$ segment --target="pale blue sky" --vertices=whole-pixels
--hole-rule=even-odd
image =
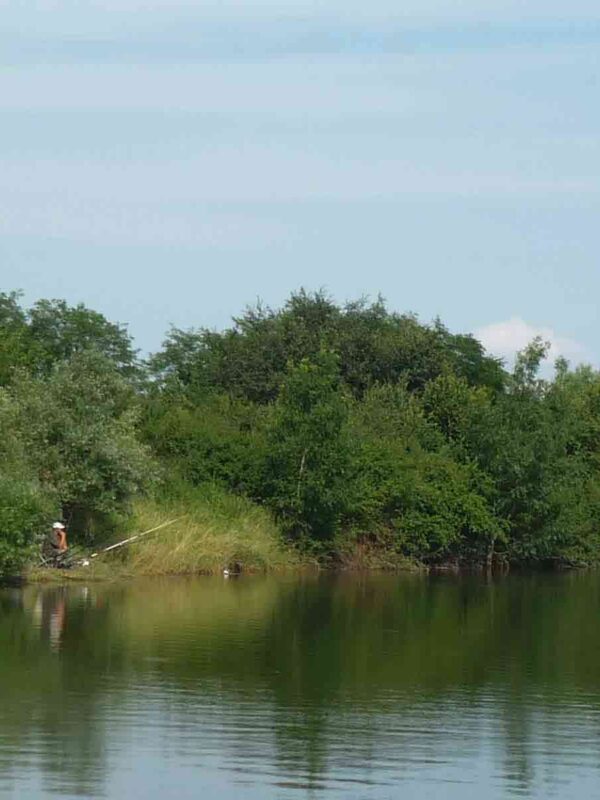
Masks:
[[[157,349],[169,324],[220,326],[258,296],[275,306],[297,287],[326,288],[339,300],[383,293],[392,308],[416,311],[424,320],[439,315],[454,330],[479,330],[491,348],[505,354],[539,330],[553,340],[555,353],[600,363],[596,306],[600,290],[598,235],[600,223],[600,3],[587,0],[525,2],[514,0],[371,0],[220,2],[109,0],[83,3],[65,0],[0,0],[0,286],[24,289],[27,302],[46,295],[83,302],[127,323],[142,349]]]

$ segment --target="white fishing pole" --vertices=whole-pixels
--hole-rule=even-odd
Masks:
[[[103,554],[135,541],[143,537],[173,524],[183,518],[181,517],[167,521],[146,531],[134,535],[126,539],[111,545],[91,554],[89,557],[91,559],[95,558]],[[83,566],[89,565],[89,561],[85,559],[81,562]]]

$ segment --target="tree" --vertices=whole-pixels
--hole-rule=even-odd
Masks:
[[[58,499],[52,490],[41,485],[28,461],[26,447],[18,432],[17,425],[19,414],[15,403],[5,390],[0,389],[0,575],[17,573],[33,554],[40,535],[52,519],[60,513]]]
[[[168,393],[148,396],[145,403],[142,424],[143,435],[154,451],[161,459],[171,475],[178,475],[194,485],[214,482],[237,492],[259,497],[262,483],[262,470],[265,454],[265,422],[269,412],[267,408],[221,394],[213,393],[193,404],[184,396]]]
[[[0,386],[8,385],[16,368],[28,368],[32,360],[32,349],[26,315],[19,303],[20,294],[16,292],[0,293]]]
[[[413,314],[398,314],[388,311],[382,297],[369,304],[364,298],[339,307],[323,291],[309,292],[302,290],[291,295],[281,309],[274,310],[260,304],[249,308],[233,321],[233,326],[221,332],[204,329],[185,331],[172,329],[160,352],[150,360],[151,371],[166,388],[177,382],[191,400],[202,398],[209,392],[225,393],[265,405],[275,400],[286,377],[288,363],[298,364],[302,359],[315,359],[322,350],[336,353],[339,359],[340,379],[354,396],[360,398],[373,386],[384,383],[406,383],[411,390],[421,391],[428,381],[448,371],[453,371],[471,385],[488,387],[494,391],[502,391],[506,375],[499,361],[485,354],[483,347],[472,337],[451,335],[438,321],[433,325],[423,325]]]
[[[139,377],[140,371],[136,352],[125,326],[110,322],[101,314],[82,305],[70,306],[63,300],[40,300],[28,311],[20,305],[20,292],[0,293],[0,386],[9,384],[16,370],[24,370],[36,376],[49,376],[55,365],[68,360],[72,355],[92,349],[103,354],[122,375],[130,379]]]
[[[382,386],[369,391],[362,402],[354,405],[351,424],[354,455],[351,506],[347,524],[354,537],[388,551],[411,556],[427,562],[438,562],[456,558],[481,563],[488,559],[496,541],[504,536],[502,521],[494,514],[491,500],[492,488],[486,475],[448,438],[448,433],[456,434],[462,425],[462,402],[465,393],[482,391],[469,389],[461,378],[439,378],[427,385],[423,396],[412,393],[405,387]],[[439,419],[431,414],[430,405],[435,397],[443,425],[439,427]]]
[[[68,519],[76,514],[82,524],[88,524],[95,515],[109,515],[123,510],[132,496],[150,483],[155,471],[148,449],[137,438],[138,405],[132,387],[105,356],[91,350],[73,355],[69,360],[57,366],[48,378],[35,378],[23,373],[19,374],[4,395],[4,404],[10,406],[14,425],[13,429],[20,443],[32,476],[58,498],[64,516]]]
[[[284,525],[285,530],[296,538],[313,541],[317,543],[330,542],[336,531],[347,501],[347,486],[349,455],[346,426],[348,410],[346,400],[340,386],[338,362],[334,354],[322,350],[314,360],[304,359],[296,366],[291,366],[277,402],[268,434],[268,448],[265,466],[263,496]]]
[[[16,575],[33,555],[34,556],[40,535],[47,528],[49,521],[58,514],[56,499],[51,493],[42,489],[37,481],[20,479],[3,471],[0,474],[0,575]]]
[[[104,355],[123,376],[132,377],[137,371],[136,352],[125,326],[108,321],[102,314],[87,308],[82,304],[70,306],[63,300],[39,300],[28,312],[29,329],[31,340],[38,348],[37,367],[39,374],[48,375],[54,364],[66,361],[73,355],[92,349]]]

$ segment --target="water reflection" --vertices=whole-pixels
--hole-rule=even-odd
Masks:
[[[0,590],[0,790],[18,795],[188,797],[308,797],[323,794],[368,798],[439,796],[541,797],[597,793],[600,788],[600,646],[598,578],[590,575],[507,577],[497,581],[391,576],[330,576],[275,579],[249,578],[148,581],[116,586],[78,586]]]

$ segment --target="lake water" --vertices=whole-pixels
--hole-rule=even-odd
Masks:
[[[307,798],[541,798],[594,797],[600,795],[600,574],[509,576],[502,579],[335,575],[286,578],[249,577],[147,580],[113,586],[77,585],[61,588],[0,589],[0,796],[19,798],[245,798],[260,800]]]

